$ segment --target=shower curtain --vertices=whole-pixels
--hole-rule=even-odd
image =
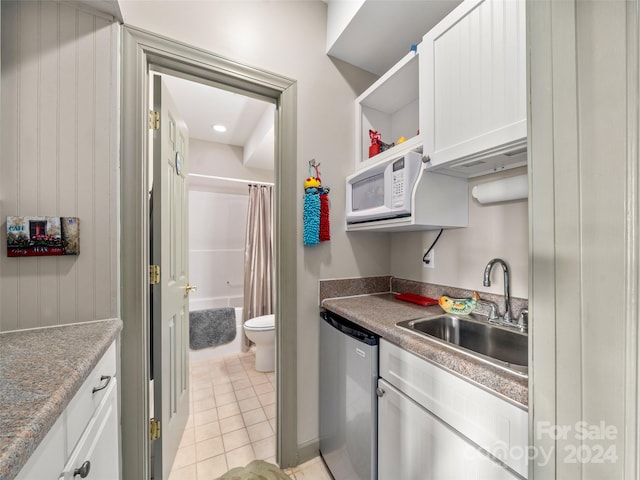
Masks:
[[[249,185],[249,199],[245,243],[244,268],[244,296],[243,323],[252,318],[273,313],[273,285],[274,281],[273,248],[273,235],[272,186],[262,185]],[[251,343],[243,333],[242,351],[247,351]]]

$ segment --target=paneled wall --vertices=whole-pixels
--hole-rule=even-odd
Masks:
[[[2,132],[0,166],[0,216],[4,233],[6,215],[75,216],[80,218],[80,255],[64,257],[7,258],[4,246],[0,258],[0,331],[117,317],[119,308],[117,284],[118,272],[118,66],[116,54],[118,45],[118,25],[109,17],[98,15],[53,1],[1,1]]]
[[[595,2],[542,0],[528,3],[528,32],[530,43],[530,90],[529,135],[531,202],[530,206],[531,230],[530,363],[532,367],[529,385],[531,454],[529,478],[575,480],[640,478],[638,414],[640,404],[638,384],[639,266],[640,225],[638,152],[639,84],[638,52],[639,2]]]

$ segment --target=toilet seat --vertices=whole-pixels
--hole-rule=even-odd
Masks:
[[[248,320],[244,323],[244,327],[248,329],[257,331],[262,330],[271,330],[275,328],[275,314],[269,314],[261,316],[252,318]]]

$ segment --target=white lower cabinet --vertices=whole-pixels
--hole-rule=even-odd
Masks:
[[[458,480],[462,479],[503,480],[512,480],[520,478],[492,460],[460,434],[386,382],[380,379],[379,386],[385,392],[379,400],[378,476],[380,480],[405,479],[417,479]]]
[[[410,479],[439,480],[513,480],[527,478],[527,458],[528,415],[526,411],[485,391],[413,354],[381,339],[380,346],[380,376],[378,388],[378,480]]]
[[[120,455],[118,403],[118,387],[116,375],[116,346],[114,342],[99,361],[33,454],[21,470],[15,480],[76,480],[82,478],[93,480],[120,480]]]
[[[103,401],[94,415],[75,448],[71,454],[62,474],[59,479],[72,480],[78,478],[87,478],[93,480],[115,480],[119,478],[118,435],[117,397],[117,380],[114,378],[108,387]]]

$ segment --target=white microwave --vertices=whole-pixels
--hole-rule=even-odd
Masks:
[[[400,157],[395,157],[373,165],[355,173],[346,179],[346,221],[348,225],[406,217],[411,216],[412,196],[413,191],[421,175],[423,167],[422,155],[416,152],[410,151]]]

